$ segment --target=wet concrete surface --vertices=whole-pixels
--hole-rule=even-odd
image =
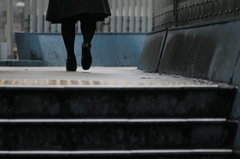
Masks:
[[[73,83],[77,81],[101,81],[101,84],[114,85],[224,85],[229,86],[226,84],[220,84],[205,80],[184,77],[171,75],[165,75],[163,74],[146,72],[139,70],[135,67],[93,67],[89,70],[85,71],[80,68],[79,67],[77,72],[66,72],[64,67],[0,67],[0,85],[13,84],[11,85],[18,84],[25,84],[23,85],[31,84],[38,79],[38,84],[46,84],[45,81],[48,80],[60,80],[59,84],[65,85],[60,81],[69,81]]]

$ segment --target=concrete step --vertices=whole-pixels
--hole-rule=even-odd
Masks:
[[[1,120],[0,123],[0,149],[3,150],[82,150],[145,150],[168,149],[232,149],[233,144],[238,126],[238,121],[227,121],[224,119],[180,119],[158,119],[150,120],[140,119],[136,120],[120,119],[111,120],[111,119],[100,120],[96,119],[82,120],[52,120]]]
[[[238,121],[231,117],[232,108],[237,88],[228,85],[212,83],[208,81],[188,80],[178,77],[166,77],[158,74],[154,75],[126,68],[94,68],[89,72],[81,72],[71,73],[61,71],[61,68],[22,68],[18,70],[10,68],[0,68],[2,79],[0,79],[0,112],[0,159],[37,158],[107,158],[156,159],[219,159],[238,158],[239,153],[232,149],[238,127]]]
[[[74,159],[82,158],[87,159],[113,159],[111,158],[119,159],[123,158],[130,159],[147,159],[145,158],[154,159],[239,159],[239,157],[236,153],[231,150],[224,149],[206,150],[198,150],[191,149],[187,150],[161,150],[143,151],[139,150],[133,151],[10,151],[6,152],[4,151],[0,151],[0,155],[1,159],[33,159],[31,158],[38,159],[48,158],[55,159],[67,159],[65,158]]]
[[[204,87],[154,87],[145,88],[133,87],[104,87],[93,87],[65,88],[51,87],[31,88],[12,87],[0,88],[0,101],[0,115],[2,119],[22,119],[31,118],[29,119],[60,118],[80,119],[89,118],[230,118],[232,107],[237,89]]]

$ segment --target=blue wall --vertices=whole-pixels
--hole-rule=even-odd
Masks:
[[[127,34],[121,33],[96,33],[92,43],[93,66],[137,66],[139,62],[146,36],[146,34],[140,33]],[[67,57],[66,51],[61,34],[51,33],[52,34],[29,33],[15,33],[18,50],[20,60],[40,60],[44,61],[44,66],[65,66],[65,61]],[[78,61],[78,65],[81,65],[81,53],[82,35],[78,33],[76,37],[75,48],[75,53],[77,57]]]

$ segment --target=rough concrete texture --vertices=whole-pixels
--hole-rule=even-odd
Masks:
[[[240,89],[239,87],[237,94],[235,98],[235,100],[233,108],[231,117],[237,119],[240,117]]]
[[[239,54],[240,38],[239,40],[240,32],[236,32],[240,24],[240,21],[221,24],[205,26],[200,27],[188,28],[177,30],[173,29],[169,31],[164,52],[160,63],[159,72],[170,74],[176,74],[184,76],[199,78],[231,83]]]
[[[151,33],[153,34],[148,34],[145,42],[144,47],[140,60],[139,65],[138,63],[138,68],[142,70],[155,71],[153,72],[157,71],[158,67],[158,65],[162,50],[164,46],[165,38],[167,34],[167,31],[161,31],[163,32]]]
[[[167,75],[156,73],[150,73],[143,71],[139,70],[135,67],[92,67],[89,71],[85,71],[79,66],[77,72],[66,72],[66,67],[0,67],[0,80],[25,80],[23,79],[30,80],[36,80],[34,79],[45,80],[47,79],[52,80],[58,80],[56,79],[64,80],[68,80],[99,81],[111,82],[112,81],[119,83],[120,82],[131,82],[145,83],[143,82],[151,83],[155,83],[155,82],[164,84],[165,83],[169,85],[191,84],[195,84],[199,82],[199,84],[208,84],[217,85],[220,83],[215,83],[210,81],[184,77],[178,76]]]

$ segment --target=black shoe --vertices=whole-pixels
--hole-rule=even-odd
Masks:
[[[76,58],[74,57],[70,57],[72,58],[68,58],[66,61],[66,71],[76,71],[77,69],[77,65]]]
[[[82,67],[85,71],[86,70],[90,69],[92,62],[92,58],[90,48],[91,50],[91,44],[87,43],[83,43],[82,46],[82,57],[81,61],[82,63]]]

